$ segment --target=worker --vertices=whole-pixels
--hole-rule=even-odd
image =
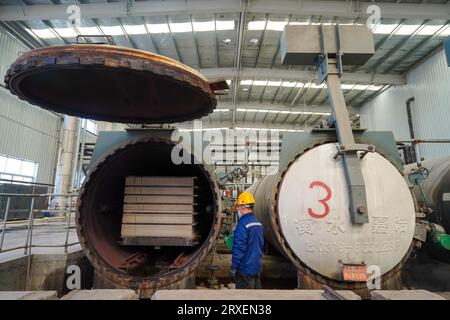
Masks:
[[[237,202],[237,207],[239,219],[236,227],[234,233],[232,251],[232,262],[229,271],[231,277],[235,279],[236,289],[261,289],[260,276],[262,260],[264,240],[263,233],[263,226],[257,219],[253,211],[255,201],[253,195],[248,192],[244,192],[239,195]]]

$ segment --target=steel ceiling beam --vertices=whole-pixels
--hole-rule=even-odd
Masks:
[[[244,5],[242,0],[212,0],[208,1],[198,0],[168,0],[166,1],[139,1],[131,2],[127,1],[103,3],[89,3],[79,4],[83,18],[112,18],[132,16],[152,16],[223,13],[234,13],[243,11]],[[373,2],[324,1],[308,0],[253,0],[248,4],[247,11],[254,13],[291,14],[307,16],[315,15],[315,16],[351,18],[358,16],[362,18],[367,17],[367,9]],[[402,19],[448,19],[450,15],[450,6],[446,4],[439,4],[385,3],[376,2],[383,14],[383,18]],[[67,19],[69,15],[66,11],[69,4],[59,4],[57,5],[16,5],[2,6],[0,13],[0,20],[5,21],[38,20]]]
[[[372,71],[370,72],[376,72],[376,70],[382,69],[387,67],[382,65],[389,60],[395,53],[407,43],[415,37],[426,25],[428,21],[429,20],[425,20],[418,28],[416,28],[412,34],[406,37],[400,41],[392,48],[368,70]],[[389,68],[392,66],[386,66]]]
[[[421,41],[411,49],[393,62],[393,65],[396,66],[405,61],[413,54],[417,52],[437,38],[447,27],[449,27],[450,20],[447,20],[445,24],[430,37],[427,38]]]
[[[287,81],[301,81],[299,82],[311,81],[312,77],[316,78],[316,76],[312,76],[311,72],[300,70],[291,70],[271,68],[244,68],[246,67],[240,69],[239,74],[240,79],[270,79],[274,80],[279,79]],[[379,84],[402,85],[406,84],[406,78],[404,75],[400,75],[364,73],[344,73],[341,79],[343,83],[348,82],[363,84]],[[236,71],[232,68],[205,68],[199,70],[202,74],[211,79],[218,78],[234,79],[236,76]]]
[[[299,124],[294,125],[288,124],[279,123],[275,124],[259,121],[254,123],[250,122],[239,121],[235,121],[234,126],[238,128],[262,128],[263,130],[272,129],[297,130],[305,130],[304,126],[300,126]],[[202,129],[215,128],[230,128],[234,125],[232,121],[224,121],[220,122],[216,121],[212,121],[210,124],[206,119],[202,121]],[[194,127],[187,123],[182,123],[175,126],[179,129],[191,129]]]
[[[293,107],[289,107],[288,105],[277,103],[261,103],[254,101],[256,102],[239,102],[237,106],[238,109],[250,109],[267,110],[278,111],[301,112],[313,112],[328,113],[332,111],[328,104],[320,105],[310,105],[304,106],[304,105]],[[232,103],[224,101],[219,101],[216,109],[229,109],[231,114],[231,109]],[[347,106],[350,114],[357,113],[356,109],[352,106]],[[219,111],[215,111],[214,113],[219,113]]]
[[[450,12],[450,7],[446,4],[413,4],[409,3],[405,4],[395,3],[374,2],[344,1],[328,1],[304,0],[300,1],[292,0],[281,0],[275,1],[257,0],[253,0],[249,6],[249,12],[262,13],[269,12],[273,14],[284,14],[313,15],[327,17],[333,17],[354,18],[356,15],[361,18],[368,17],[367,8],[371,5],[375,4],[379,6],[382,12],[383,18],[402,19],[448,19]]]
[[[28,33],[21,25],[17,25],[21,23],[11,22],[0,22],[0,27],[10,34],[10,35],[16,39],[22,44],[29,49],[33,49],[48,46],[48,44],[44,41],[39,38]]]
[[[241,61],[243,50],[243,42],[246,20],[246,10],[247,0],[245,0],[241,11],[239,17],[238,21],[237,36],[236,51],[235,55],[234,68],[231,69],[233,74],[233,80],[234,84],[232,92],[232,123],[236,122],[236,111],[239,95],[238,91],[240,86]]]

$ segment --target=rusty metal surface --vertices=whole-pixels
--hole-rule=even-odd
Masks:
[[[212,224],[208,234],[199,245],[183,262],[177,269],[149,276],[135,275],[130,274],[116,267],[117,263],[130,256],[130,249],[117,247],[117,241],[107,237],[114,232],[114,226],[109,227],[111,231],[106,232],[106,236],[102,238],[98,230],[93,228],[92,215],[108,214],[109,218],[103,221],[106,229],[108,224],[112,224],[113,215],[109,213],[109,209],[102,209],[106,212],[96,212],[94,202],[100,201],[97,196],[99,191],[98,184],[94,181],[105,175],[104,167],[108,165],[115,156],[120,160],[123,155],[129,154],[130,148],[142,145],[158,144],[172,146],[172,141],[155,137],[147,137],[122,143],[108,152],[94,164],[81,189],[77,204],[76,222],[77,232],[82,248],[99,275],[116,287],[132,288],[138,290],[144,290],[144,296],[160,288],[167,288],[182,282],[194,272],[211,249],[220,231],[221,223],[221,218],[220,194],[217,184],[206,167],[198,165],[210,185],[214,206],[213,211]],[[93,192],[97,192],[95,197],[89,197]]]
[[[10,67],[5,76],[5,85],[11,92],[20,98],[43,108],[70,115],[105,121],[129,123],[162,123],[179,122],[199,118],[212,112],[217,103],[214,93],[216,85],[212,86],[204,76],[185,65],[172,59],[148,52],[115,46],[87,44],[73,44],[75,45],[55,46],[38,49],[22,54]]]
[[[135,268],[138,266],[143,264],[147,258],[146,254],[141,252],[136,252],[136,253],[125,259],[120,266],[115,266],[121,269],[127,270]]]

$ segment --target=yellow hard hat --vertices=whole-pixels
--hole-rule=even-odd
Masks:
[[[252,194],[248,192],[244,192],[239,195],[237,202],[238,205],[243,205],[254,204],[255,202],[255,200]]]

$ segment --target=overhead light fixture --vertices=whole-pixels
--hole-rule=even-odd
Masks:
[[[392,31],[399,25],[397,24],[381,24],[377,26],[373,31],[374,34],[388,34],[392,33]]]
[[[238,112],[258,112],[258,109],[245,109],[240,108],[236,109]]]
[[[265,20],[262,20],[258,21],[250,21],[248,24],[248,30],[264,30],[266,25],[266,21]]]
[[[29,33],[34,34],[38,37],[44,39],[56,38],[56,35],[49,29],[31,29],[29,32]]]
[[[268,81],[267,85],[270,86],[278,87],[280,86],[282,82],[280,81]]]
[[[258,80],[246,79],[240,81],[240,85],[245,86],[261,86],[278,87],[295,88],[293,87],[299,88],[308,87],[312,89],[321,89],[327,87],[326,83],[319,84],[313,83],[310,84],[301,82],[283,81]],[[375,91],[380,89],[384,86],[380,85],[358,84],[345,83],[340,86],[344,90],[368,90]]]
[[[283,31],[288,22],[284,21],[273,21],[269,20],[267,24],[266,30],[267,29],[268,30],[279,31]]]
[[[219,127],[217,128],[209,128],[187,129],[176,129],[180,132],[191,132],[208,131],[214,131],[227,130],[230,128],[226,127]]]
[[[253,84],[253,80],[241,80],[240,83],[240,85],[251,85]]]
[[[368,89],[369,85],[360,85],[356,84],[358,85],[354,85],[353,90],[356,90],[363,91]]]
[[[445,26],[443,25],[427,25],[418,32],[418,35],[433,35],[439,30]]]
[[[372,91],[377,91],[383,88],[383,86],[381,85],[371,85],[366,89]]]
[[[280,110],[272,110],[262,109],[242,108],[237,108],[236,111],[239,112],[249,112],[270,113],[276,113],[287,114],[300,115],[298,114],[313,115],[328,116],[332,113],[326,112],[320,112],[304,111],[300,111]]]
[[[168,25],[165,23],[161,24],[147,24],[147,26],[149,33],[156,34],[165,33],[169,33],[170,31]]]
[[[266,86],[268,81],[266,80],[254,80],[253,83],[254,86]]]
[[[78,27],[77,30],[83,35],[101,35],[101,33],[97,27]]]
[[[231,43],[232,40],[230,38],[226,38],[222,40],[223,42],[227,44]]]
[[[173,33],[179,33],[192,32],[192,26],[190,22],[184,22],[180,23],[169,23],[170,29]]]
[[[256,38],[252,38],[251,40],[250,38],[250,42],[252,45],[256,45],[259,41],[260,40]]]
[[[289,22],[289,25],[309,25],[309,22],[291,21],[293,22]]]
[[[54,28],[55,31],[62,37],[68,37],[68,38],[72,37],[76,37],[78,35],[74,29],[72,28]]]
[[[281,86],[283,87],[287,87],[291,88],[296,86],[296,82],[294,82],[284,81]]]
[[[214,112],[228,112],[231,110],[227,108],[218,108],[220,109],[215,109]]]
[[[103,31],[105,35],[117,36],[118,35],[124,35],[121,27],[119,26],[100,26],[101,30]]]
[[[196,32],[215,31],[215,24],[213,20],[209,21],[201,22],[194,22],[192,23],[193,27],[193,30]]]
[[[450,34],[450,26],[446,26],[448,27],[439,34],[441,36],[449,36]]]
[[[325,87],[325,83],[319,84],[312,83],[310,86],[310,88],[319,89],[321,89]]]
[[[420,26],[421,25],[403,25],[397,30],[395,34],[398,35],[410,35],[414,33]]]
[[[217,31],[234,30],[235,26],[235,21],[233,20],[216,20],[216,29]]]
[[[274,128],[251,128],[239,127],[234,128],[237,130],[250,131],[272,131],[291,132],[305,132],[304,130],[292,129]]]
[[[246,88],[241,89],[244,91],[248,91],[250,89]]]
[[[143,24],[141,25],[124,25],[124,28],[127,33],[128,34],[132,35],[145,34],[147,33],[145,26]]]
[[[345,90],[349,90],[353,89],[354,85],[350,84],[341,84],[341,89]]]

